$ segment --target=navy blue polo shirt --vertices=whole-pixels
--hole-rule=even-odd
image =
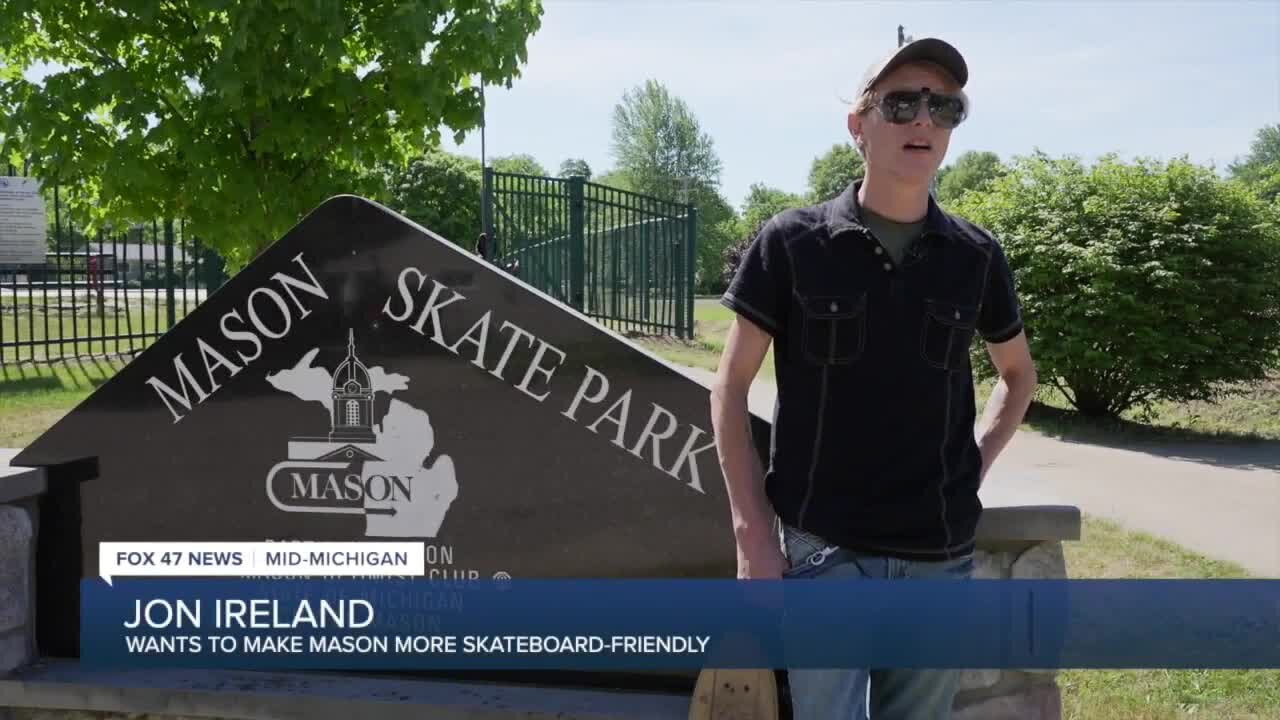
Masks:
[[[751,244],[721,302],[773,335],[777,396],[765,492],[782,521],[850,549],[910,559],[947,559],[972,552],[981,505],[977,496],[982,462],[974,435],[976,409],[969,350],[976,336],[995,344],[1013,338],[1024,328],[1012,275],[1000,245],[987,231],[943,210],[931,199],[921,235],[898,266],[860,220],[856,182],[834,200],[774,215]]]

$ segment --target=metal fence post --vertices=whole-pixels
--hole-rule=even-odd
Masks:
[[[569,179],[570,201],[569,256],[570,266],[570,290],[569,297],[571,306],[580,311],[585,310],[585,248],[584,215],[585,204],[584,193],[584,177],[574,176]]]
[[[58,309],[58,350],[59,356],[65,355],[65,328],[63,315],[61,311],[62,299],[62,290],[64,286],[62,244],[63,238],[61,220],[61,203],[60,184],[55,182],[53,191],[54,203],[55,231],[55,245],[56,271],[54,288],[56,293],[55,305]],[[44,302],[48,304],[48,283],[43,286],[44,292]],[[50,344],[46,343],[45,352],[45,360],[50,359]],[[34,360],[34,346],[30,358]],[[73,335],[76,330],[73,317]],[[48,337],[48,330],[46,326],[46,340]],[[46,270],[45,278],[49,277]],[[74,286],[72,288],[74,298]]]
[[[166,305],[167,329],[171,329],[176,323],[176,309],[174,281],[174,222],[172,218],[165,218],[164,225],[165,259],[164,270],[165,275],[164,280],[166,292]]]
[[[697,246],[697,210],[695,206],[689,205],[687,215],[686,246],[686,274],[685,278],[686,284],[684,293],[686,297],[684,327],[687,338],[694,339],[694,316]]]
[[[502,256],[503,252],[498,246],[498,239],[494,231],[493,212],[493,169],[485,166],[482,170],[482,186],[481,209],[482,232],[487,240],[488,253],[490,258],[497,258]]]
[[[682,242],[678,241],[672,243],[673,247],[673,272],[670,280],[674,298],[675,306],[674,329],[678,338],[685,339],[684,323],[686,315],[686,294],[682,286],[685,275],[684,268],[686,261],[686,256]],[[687,234],[687,229],[681,234]]]

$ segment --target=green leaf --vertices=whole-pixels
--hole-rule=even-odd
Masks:
[[[44,159],[33,170],[40,178],[80,182],[87,207],[116,224],[153,219],[157,213],[185,213],[189,230],[223,253],[232,271],[280,235],[324,198],[354,188],[377,188],[375,166],[405,158],[412,148],[439,142],[442,127],[456,137],[479,122],[472,77],[482,73],[490,83],[505,84],[517,77],[528,39],[541,26],[542,4],[528,1],[472,0],[440,38],[431,30],[464,3],[361,0],[338,3],[301,0],[249,3],[209,0],[162,3],[128,0],[108,5],[69,3],[64,0],[27,0],[0,4],[0,128],[8,152]],[[62,65],[38,87],[22,81],[20,70],[38,58]],[[420,50],[436,41],[430,64],[420,62]],[[360,79],[355,72],[373,62],[378,66]]]

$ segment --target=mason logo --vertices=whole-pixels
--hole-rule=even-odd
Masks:
[[[383,403],[384,397],[408,388],[408,377],[365,366],[356,354],[354,332],[349,330],[346,357],[332,373],[313,364],[319,348],[310,349],[294,366],[266,376],[270,385],[303,401],[321,404],[329,418],[329,432],[323,436],[295,436],[288,441],[288,459],[275,465],[266,476],[266,493],[274,506],[285,512],[364,515],[367,537],[435,537],[458,491],[453,460],[447,454],[433,457],[434,433],[427,413],[395,398]]]
[[[292,481],[292,500],[301,498],[319,501],[331,498],[356,501],[368,498],[377,501],[411,500],[410,477],[372,475],[365,478],[356,473],[348,473],[340,480],[337,472],[331,471],[326,474],[313,471],[308,473],[291,470],[290,474]],[[394,507],[384,511],[388,514],[394,514]],[[347,464],[337,463],[343,470]],[[376,509],[364,512],[380,512]]]

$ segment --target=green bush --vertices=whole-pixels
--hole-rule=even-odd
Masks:
[[[414,160],[405,168],[394,175],[391,183],[393,208],[414,221],[457,245],[467,249],[473,249],[481,229],[481,200],[482,170],[478,160],[440,150],[431,150]]]
[[[1221,180],[1209,169],[1178,159],[1165,164],[1144,160],[1126,164],[1109,155],[1088,168],[1076,159],[1052,159],[1039,154],[1017,160],[1010,174],[994,182],[986,191],[966,194],[951,210],[990,230],[1004,246],[1019,289],[1031,347],[1042,382],[1057,387],[1083,414],[1114,416],[1152,401],[1212,400],[1242,383],[1257,382],[1280,365],[1280,211],[1237,185]],[[989,363],[978,350],[978,367],[990,373]]]

